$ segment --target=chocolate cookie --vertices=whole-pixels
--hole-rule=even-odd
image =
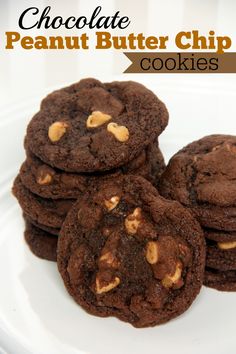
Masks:
[[[157,191],[149,182],[138,176],[125,176],[105,182],[97,187],[90,188],[74,205],[68,214],[61,230],[58,245],[58,267],[67,289],[73,298],[89,313],[103,317],[114,316],[137,327],[152,326],[166,322],[184,312],[191,304],[199,292],[203,281],[205,261],[205,249],[204,238],[200,226],[187,210],[177,202],[166,200],[159,195]]]
[[[207,244],[206,261],[206,266],[223,271],[232,270],[236,270],[236,242],[220,242],[216,243],[216,242],[207,240]]]
[[[221,271],[209,268],[207,268],[205,272],[204,283],[205,286],[213,288],[222,291],[236,291],[236,270],[226,271]]]
[[[23,185],[18,174],[14,182],[13,189],[13,193],[17,199],[24,213],[36,222],[43,225],[48,226],[52,228],[60,228],[64,220],[67,213],[75,200],[70,199],[66,200],[58,199],[59,200],[45,199],[40,197],[32,193]]]
[[[41,224],[34,220],[29,216],[24,213],[23,212],[23,216],[24,220],[31,224],[35,226],[35,227],[47,232],[47,233],[58,236],[60,231],[60,228],[55,228],[51,227]]]
[[[204,228],[204,234],[207,239],[212,240],[218,242],[229,242],[236,241],[236,232],[231,232],[216,230],[212,229],[208,229]]]
[[[192,205],[191,209],[194,214],[198,219],[202,226],[206,227],[207,228],[213,228],[219,230],[228,232],[232,232],[236,231],[236,207],[222,207],[211,205],[205,205],[201,204],[197,206]]]
[[[165,167],[164,158],[158,146],[158,142],[156,142],[150,145],[134,160],[125,165],[111,171],[90,174],[82,173],[78,174],[65,172],[47,165],[29,151],[29,148],[27,151],[27,159],[23,164],[20,171],[20,177],[22,182],[29,190],[38,195],[45,198],[59,199],[64,198],[75,198],[80,196],[88,187],[89,183],[99,183],[100,180],[111,176],[118,177],[119,175],[131,173],[137,174],[142,176],[154,183],[156,183],[163,172]]]
[[[162,195],[169,198],[174,199],[191,208],[203,226],[228,231],[236,231],[236,181],[235,177],[236,173],[236,137],[228,135],[211,135],[190,144],[181,150],[175,155],[171,159],[165,171],[162,176],[159,188]]]
[[[164,104],[149,90],[142,85],[133,81],[123,82],[102,83],[94,79],[85,79],[73,85],[54,92],[45,98],[42,102],[40,111],[33,118],[27,127],[27,142],[31,151],[43,161],[52,166],[71,172],[92,172],[113,169],[125,164],[137,157],[144,149],[154,141],[167,125],[168,119],[168,113]]]
[[[56,261],[57,255],[57,246],[58,236],[53,235],[42,230],[36,227],[30,223],[26,221],[26,228],[24,233],[25,239],[26,242],[30,249],[33,254],[40,258],[52,261]]]

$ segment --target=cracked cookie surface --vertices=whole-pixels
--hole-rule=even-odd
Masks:
[[[191,209],[198,218],[201,224],[206,227],[227,231],[236,231],[236,137],[229,135],[212,135],[203,138],[188,145],[172,157],[164,173],[163,173],[159,187],[161,194],[168,198],[175,199]]]
[[[199,292],[203,281],[205,261],[205,243],[201,228],[197,222],[186,209],[177,202],[167,200],[161,197],[157,191],[149,182],[138,176],[124,176],[114,180],[106,181],[99,185],[89,189],[84,195],[72,208],[68,214],[61,230],[58,245],[58,267],[67,289],[73,298],[89,313],[103,317],[114,316],[137,327],[152,326],[166,322],[184,312],[191,304]]]
[[[33,118],[27,127],[27,140],[31,151],[43,161],[48,164],[66,171],[75,172],[89,172],[113,169],[125,164],[137,157],[150,143],[154,141],[167,125],[168,119],[168,113],[164,104],[149,90],[142,85],[133,81],[122,82],[102,83],[94,79],[85,79],[75,84],[52,93],[42,101],[40,110]]]

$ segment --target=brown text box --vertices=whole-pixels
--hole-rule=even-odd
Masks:
[[[123,52],[131,61],[131,65],[123,73],[181,73],[179,74],[188,73],[225,73],[236,73],[236,52],[228,52],[223,54],[219,54],[212,52],[137,52]]]

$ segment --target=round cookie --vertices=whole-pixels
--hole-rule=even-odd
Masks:
[[[48,166],[28,150],[27,151],[27,158],[21,167],[20,172],[20,177],[23,184],[32,192],[42,197],[55,199],[68,198],[75,198],[79,196],[88,188],[88,184],[93,183],[98,183],[102,178],[106,178],[112,176],[116,177],[123,174],[131,173],[140,175],[154,183],[156,183],[163,172],[165,167],[164,158],[158,146],[158,141],[147,147],[137,158],[126,165],[122,166],[117,169],[110,171],[90,174],[86,173],[82,174],[70,173]]]
[[[24,234],[25,240],[30,249],[33,254],[40,258],[55,262],[57,258],[57,248],[58,236],[53,235],[36,227],[30,223],[26,221],[26,226]]]
[[[17,199],[24,213],[36,222],[43,225],[48,226],[52,228],[60,228],[64,220],[67,213],[71,207],[75,200],[71,199],[64,200],[60,199],[56,200],[50,199],[45,199],[38,196],[32,193],[23,185],[18,174],[15,180],[13,186],[13,193]]]
[[[203,226],[228,231],[236,231],[236,182],[235,178],[236,172],[236,137],[228,135],[212,135],[203,138],[188,145],[172,157],[163,175],[159,186],[161,194],[166,197],[180,201],[182,204],[191,208]]]
[[[102,83],[94,79],[85,79],[75,84],[52,93],[42,101],[40,110],[33,118],[27,127],[27,142],[31,151],[43,161],[52,166],[71,172],[92,172],[113,169],[125,164],[137,157],[143,150],[155,140],[168,124],[168,113],[164,104],[149,90],[142,85],[133,81],[122,82]]]
[[[219,271],[214,269],[208,268],[206,268],[204,280],[204,285],[221,291],[236,291],[236,272],[235,270],[227,271]]]
[[[209,229],[204,228],[204,234],[207,239],[212,240],[218,242],[229,242],[236,241],[236,232],[231,232],[223,231],[219,230]]]
[[[211,268],[220,270],[221,271],[236,270],[236,242],[224,243],[218,243],[218,244],[212,241],[207,241],[206,256],[206,266]],[[227,246],[233,248],[226,248]]]
[[[107,181],[96,187],[91,188],[74,204],[62,226],[58,243],[58,267],[68,291],[78,304],[91,314],[103,317],[114,316],[137,327],[143,327],[152,326],[166,322],[186,311],[199,292],[203,281],[205,262],[205,244],[202,230],[197,222],[186,209],[177,202],[166,200],[159,195],[157,191],[149,182],[138,176],[123,176],[125,177]]]

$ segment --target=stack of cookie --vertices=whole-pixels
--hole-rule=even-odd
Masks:
[[[172,157],[161,179],[160,186],[160,192],[166,197],[180,201],[184,205],[190,208],[199,221],[205,233],[207,248],[205,279],[205,285],[221,290],[228,291],[236,291],[236,137],[228,135],[212,135],[199,140],[188,145]]]
[[[23,164],[13,186],[13,191],[23,211],[26,222],[25,238],[32,251],[40,257],[56,261],[57,236],[68,212],[75,200],[81,197],[90,185],[97,185],[105,180],[127,174],[141,175],[153,183],[157,182],[165,166],[162,154],[159,149],[157,139],[168,123],[168,113],[164,104],[150,91],[142,85],[134,82],[114,82],[104,84],[94,79],[85,79],[71,86],[52,93],[43,100],[39,111],[29,123],[25,140],[26,160]]]

